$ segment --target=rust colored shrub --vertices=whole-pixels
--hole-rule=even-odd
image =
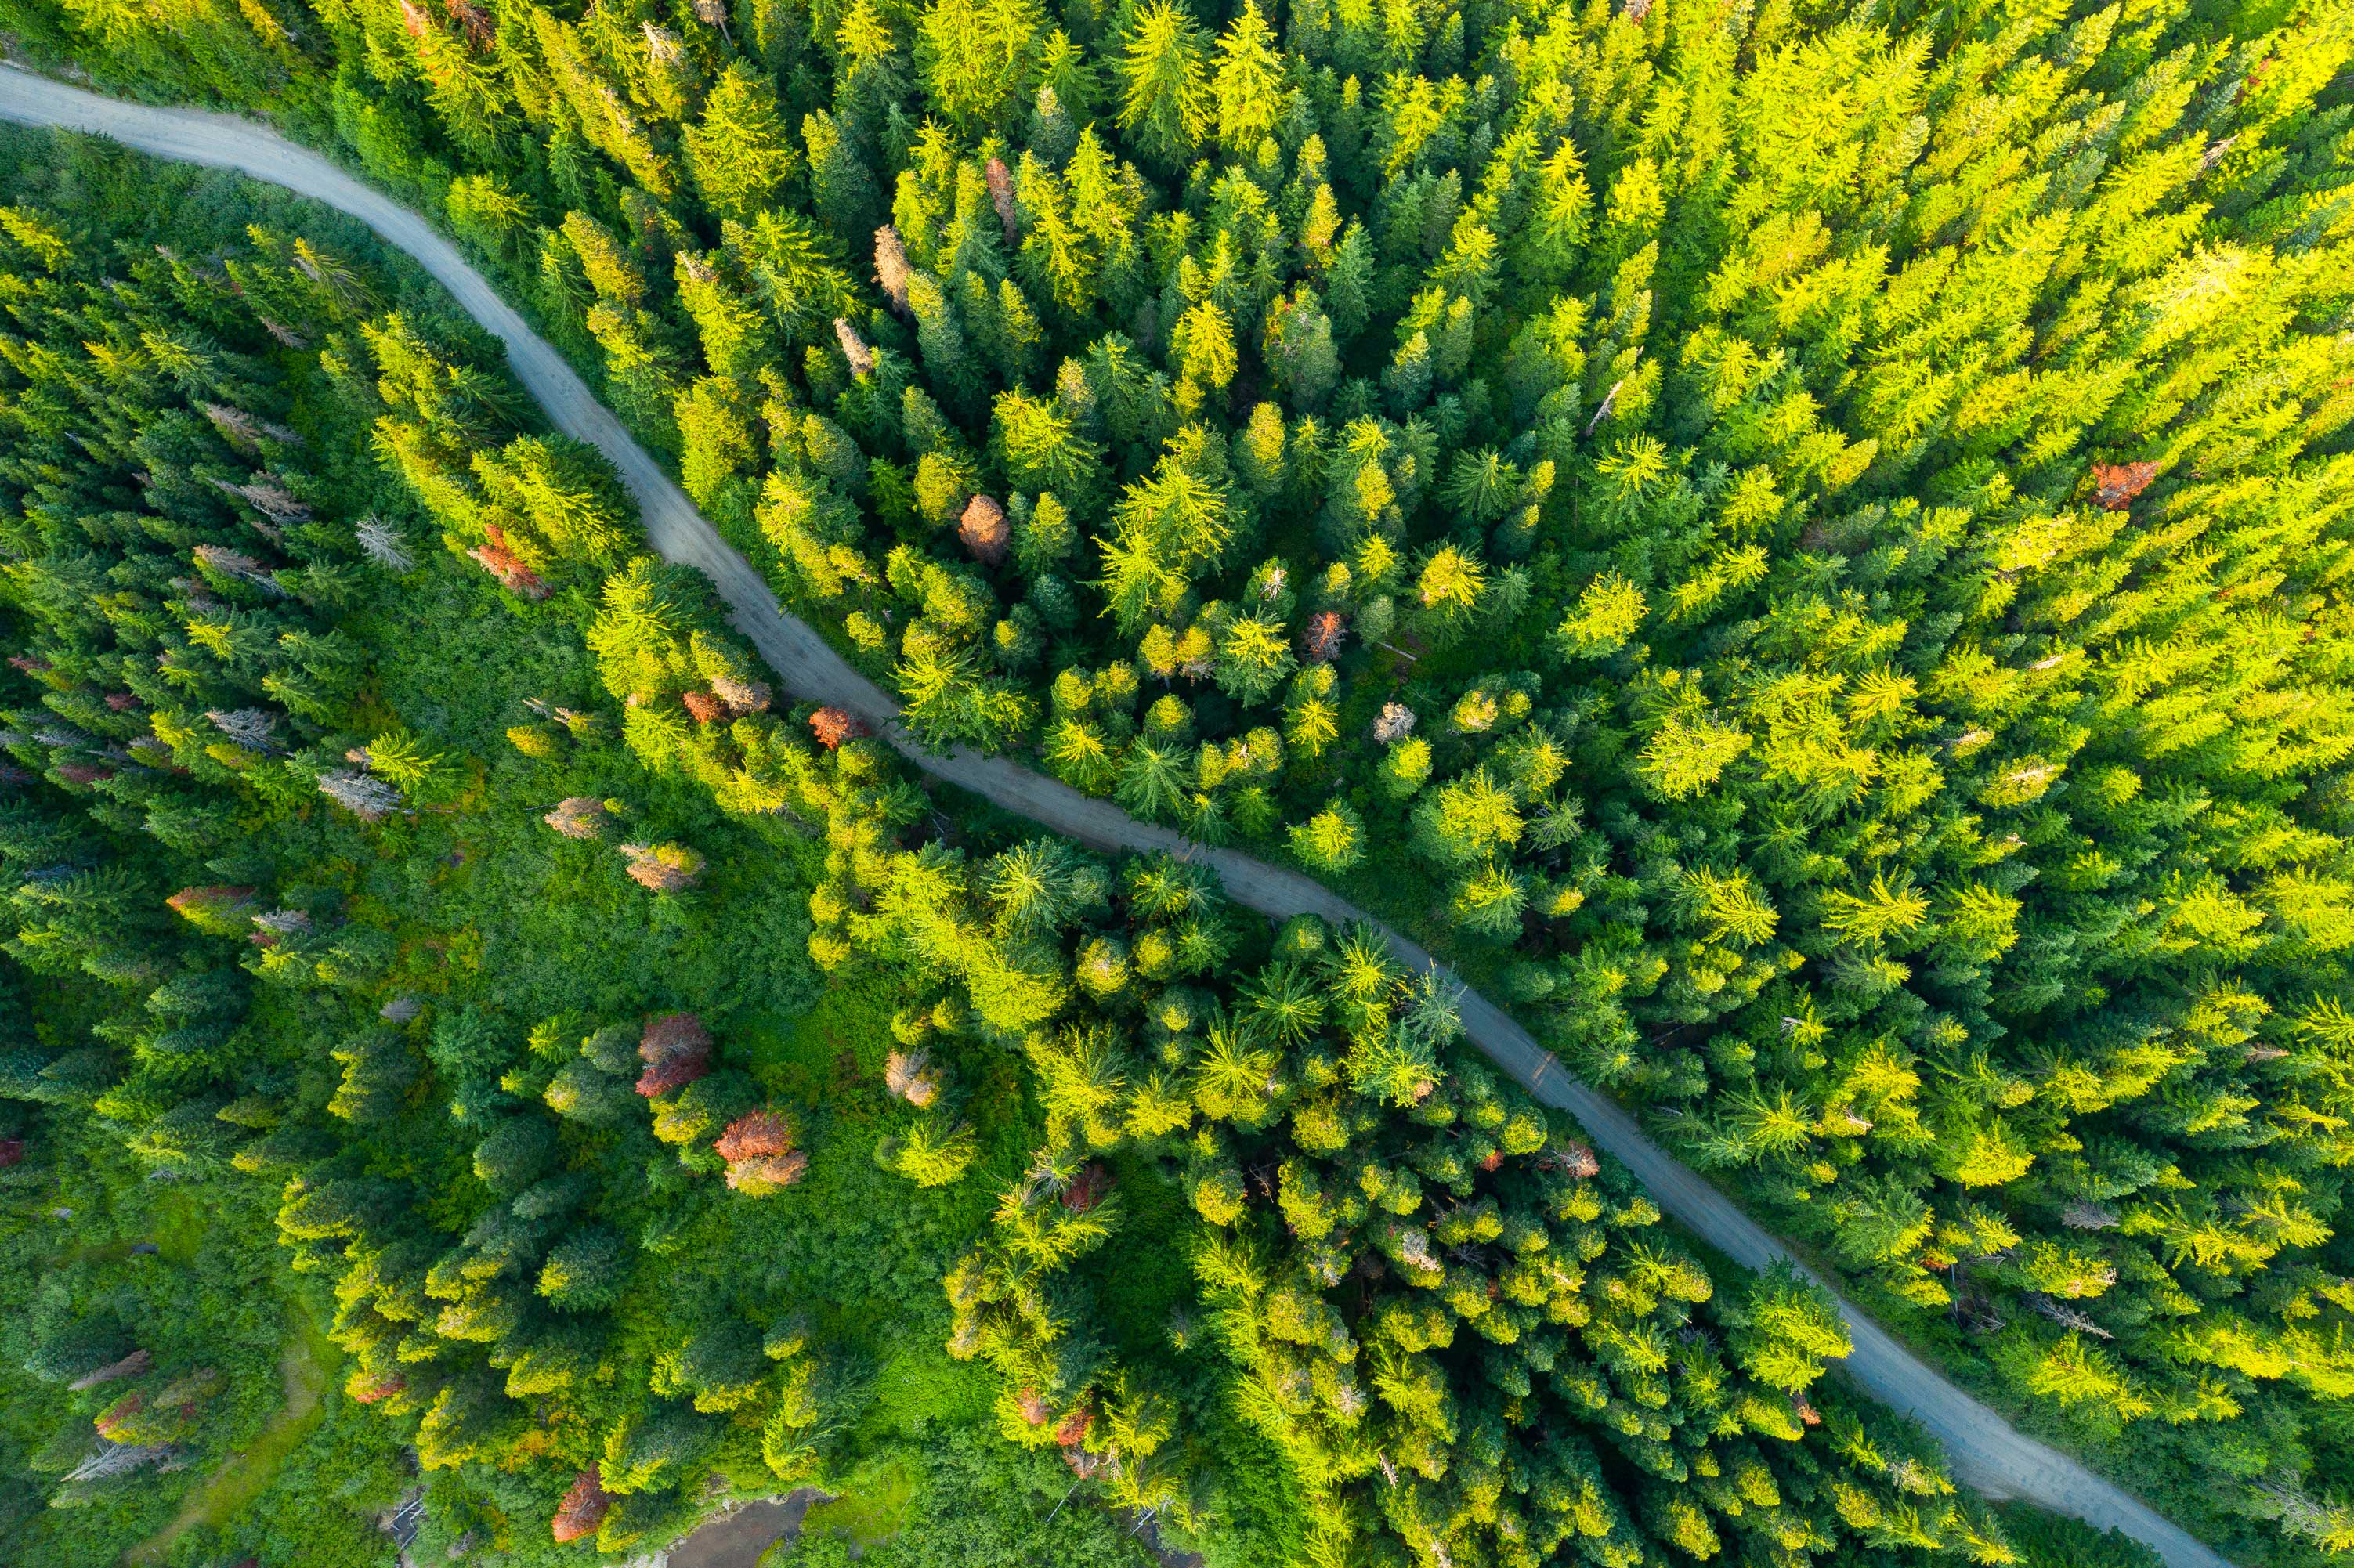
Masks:
[[[610,1498],[602,1488],[599,1468],[594,1464],[579,1473],[561,1500],[551,1522],[552,1536],[557,1542],[568,1542],[591,1534],[599,1528],[610,1509]]]

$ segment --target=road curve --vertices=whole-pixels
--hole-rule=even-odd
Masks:
[[[0,121],[97,133],[158,157],[229,170],[286,187],[356,217],[420,264],[476,321],[504,343],[513,370],[562,431],[595,445],[614,465],[642,506],[648,538],[664,558],[697,568],[713,581],[737,625],[797,696],[843,708],[873,725],[923,770],[1097,849],[1169,850],[1211,864],[1234,899],[1277,918],[1309,912],[1340,923],[1371,917],[1310,879],[1229,850],[1206,848],[1009,761],[960,748],[943,757],[924,751],[894,723],[897,705],[801,620],[781,609],[758,570],[730,546],[556,352],[420,215],[257,122],[198,111],[150,107],[108,99],[11,67],[0,69]],[[1911,1415],[1945,1446],[1955,1478],[1994,1499],[2018,1498],[2127,1534],[2155,1549],[2169,1568],[2227,1568],[2226,1559],[2144,1503],[2052,1448],[2023,1435],[1910,1353],[1844,1298],[1839,1304],[1855,1344],[1843,1367],[1873,1397]],[[1597,1145],[1624,1163],[1667,1213],[1749,1268],[1795,1258],[1732,1202],[1644,1135],[1625,1109],[1572,1075],[1522,1027],[1484,998],[1466,991],[1460,1008],[1467,1036],[1539,1099],[1576,1118]],[[1389,932],[1398,954],[1415,965],[1449,972],[1415,944]]]

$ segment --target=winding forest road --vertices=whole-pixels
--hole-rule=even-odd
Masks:
[[[897,706],[803,622],[780,609],[759,571],[731,547],[562,359],[425,218],[325,159],[257,122],[206,111],[151,107],[101,97],[15,68],[0,69],[0,120],[96,133],[153,156],[229,170],[286,187],[358,218],[419,263],[474,319],[505,344],[513,370],[561,430],[595,446],[614,464],[642,507],[647,535],[664,558],[699,569],[713,581],[738,627],[797,696],[841,707],[870,723],[927,772],[1097,849],[1168,850],[1209,863],[1235,900],[1277,918],[1310,912],[1339,923],[1371,917],[1308,878],[1231,851],[1206,848],[1004,759],[960,749],[944,757],[927,753],[892,722]],[[2138,1499],[2009,1425],[1916,1358],[1843,1298],[1840,1305],[1855,1344],[1843,1367],[1871,1395],[1912,1416],[1944,1445],[1956,1478],[1994,1499],[2018,1498],[2126,1534],[2154,1548],[2170,1568],[2227,1568],[2224,1558]],[[1625,1109],[1574,1077],[1522,1027],[1476,992],[1465,991],[1460,1015],[1469,1038],[1543,1102],[1570,1113],[1646,1187],[1664,1212],[1752,1269],[1795,1258],[1734,1203],[1645,1136]],[[1447,970],[1419,948],[1391,932],[1395,950],[1413,964]]]

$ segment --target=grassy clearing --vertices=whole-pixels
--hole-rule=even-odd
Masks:
[[[175,1540],[194,1527],[217,1529],[267,1488],[281,1465],[302,1443],[323,1416],[323,1400],[342,1354],[315,1322],[309,1310],[297,1302],[288,1315],[292,1332],[281,1351],[281,1372],[285,1392],[284,1403],[252,1443],[240,1452],[227,1456],[211,1475],[189,1492],[177,1515],[164,1529],[125,1554],[128,1562],[143,1564],[163,1563]]]
[[[811,1536],[832,1535],[862,1549],[895,1538],[911,1519],[923,1474],[910,1452],[900,1449],[853,1471],[843,1482],[841,1491],[831,1500],[812,1505],[804,1516],[803,1533]]]
[[[917,1437],[933,1426],[970,1425],[988,1420],[996,1394],[995,1378],[985,1368],[949,1359],[936,1342],[926,1340],[895,1349],[877,1370],[873,1387],[873,1400],[858,1424],[856,1435],[862,1445]]]

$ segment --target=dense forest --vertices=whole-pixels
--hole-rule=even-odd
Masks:
[[[1630,1568],[1663,1549],[1780,1561],[2021,1560],[1999,1520],[1961,1500],[1921,1437],[1819,1380],[1847,1341],[1826,1297],[1793,1277],[1714,1270],[1576,1136],[1460,1054],[1450,993],[1402,972],[1369,934],[1241,917],[1201,870],[1162,856],[1109,863],[1001,822],[941,815],[884,748],[826,710],[785,715],[691,577],[643,558],[601,463],[532,426],[517,391],[440,299],[316,215],[97,150],[9,136],[21,168],[5,220],[15,696],[6,854],[15,872],[8,1244],[22,1260],[3,1459],[26,1484],[1,1528],[42,1560],[363,1562],[389,1549],[376,1526],[422,1486],[424,1544],[516,1563],[661,1543],[719,1499],[813,1480],[889,1499],[893,1561],[1012,1563],[1045,1532],[1066,1563],[1141,1563],[1140,1526],[1232,1563],[1323,1560],[1540,1563],[1565,1545]],[[181,213],[199,185],[207,218],[92,223],[90,212]],[[430,542],[428,514],[474,522]]]
[[[822,1410],[857,1413],[846,1464],[939,1449],[943,1510],[999,1489],[1004,1541],[1035,1529],[1055,1500],[1013,1449],[975,1448],[962,1427],[987,1402],[946,1356],[942,1275],[979,1218],[976,1195],[904,1198],[869,1159],[871,1108],[839,1093],[859,1021],[818,1011],[804,902],[823,858],[800,833],[725,812],[672,762],[642,762],[599,670],[628,655],[627,569],[518,594],[428,533],[370,436],[402,369],[496,440],[485,459],[529,462],[572,510],[534,513],[631,535],[608,474],[511,420],[529,406],[421,279],[365,262],[366,241],[313,210],[12,133],[5,231],[12,681],[6,835],[14,997],[5,1083],[7,1383],[0,1416],[5,1556],[23,1562],[387,1562],[378,1520],[426,1486],[422,1552],[466,1542],[515,1562],[547,1560],[569,1536],[662,1540],[737,1478],[796,1473]],[[1056,1522],[1075,1561],[1131,1562],[1108,1518],[1090,1509]],[[648,1039],[713,1067],[690,1093],[662,1094],[641,1051]],[[567,1494],[603,1464],[611,1506],[557,1527]],[[708,617],[700,589],[661,577],[651,612]],[[715,1152],[722,1099],[742,1158]],[[756,1112],[793,1107],[783,1148]]]
[[[124,90],[268,110],[445,220],[792,601],[900,695],[919,736],[1014,752],[1138,815],[1301,865],[1427,939],[1960,1375],[2253,1563],[2354,1550],[2349,1260],[2336,1226],[2354,1100],[2344,546],[2354,493],[2354,11],[2306,0],[1925,6],[1255,3],[264,3],[144,8],[0,1],[24,48]],[[596,1453],[613,1536],[672,1507],[698,1459],[632,1487],[638,1430],[576,1388],[700,1404],[757,1370],[779,1427],[701,1410],[711,1452],[823,1467],[864,1374],[758,1292],[693,1356],[646,1343],[652,1296],[577,1310],[522,1279],[564,1241],[711,1205],[707,1247],[816,1200],[831,1118],[854,1118],[938,1230],[923,1253],[949,1349],[994,1369],[997,1428],[1069,1455],[1104,1495],[1235,1551],[1503,1563],[1571,1518],[1583,1551],[1784,1556],[1891,1541],[2000,1555],[1999,1532],[1800,1373],[1834,1350],[1807,1292],[1691,1258],[1577,1142],[1452,1054],[1444,996],[1412,993],[1358,933],[1254,930],[1172,866],[1100,864],[920,795],[837,715],[795,724],[687,580],[638,556],[620,494],[585,453],[537,431],[478,343],[275,228],[205,264],[149,253],[101,283],[60,198],[9,224],[18,275],[81,292],[13,329],[9,417],[53,453],[22,473],[18,755],[29,807],[21,961],[142,982],[265,919],[243,980],[72,1024],[102,1043],[39,1067],[155,1160],[281,1160],[293,1194],[295,1257],[352,1285],[347,1351],[429,1429],[505,1443],[491,1374],[620,1445]],[[534,711],[445,738],[379,694],[517,633],[435,639],[419,668],[373,599],[414,571],[495,598],[565,650]],[[486,895],[437,835],[531,797],[549,821],[520,853],[567,866],[562,902],[516,895],[511,957],[403,927]],[[475,1149],[459,1260],[395,1245],[427,1150]],[[858,1091],[787,1075],[752,1042],[854,997]],[[335,1039],[343,1105],[398,1114],[295,1116],[297,1036]],[[113,317],[176,312],[246,357],[193,370]],[[733,911],[779,877],[811,885],[808,941]],[[566,963],[577,901],[614,911],[620,963]],[[86,648],[124,639],[182,638],[154,672]],[[325,493],[374,498],[328,539],[310,513]],[[130,411],[24,387],[97,377]],[[163,1065],[146,1038],[188,1028],[211,1054]],[[164,888],[88,879],[138,834],[133,866]],[[705,964],[721,1007],[631,927]],[[1151,1289],[1201,1326],[1136,1323]],[[1103,1249],[1117,1216],[1166,1244]]]
[[[311,1447],[285,1486],[332,1487],[362,1561],[374,1520],[409,1483],[398,1439],[432,1486],[431,1529],[514,1561],[662,1542],[726,1492],[873,1470],[938,1420],[964,1414],[932,1485],[1020,1483],[1027,1447],[1119,1506],[1239,1563],[1401,1546],[1421,1561],[1538,1562],[1572,1541],[1606,1563],[1738,1542],[1791,1562],[1864,1544],[2014,1561],[1998,1523],[1961,1505],[1922,1440],[1816,1383],[1846,1340],[1826,1298],[1786,1276],[1718,1291],[1710,1271],[1585,1144],[1458,1055],[1449,994],[1401,974],[1376,940],[1305,921],[1254,931],[1198,870],[1163,857],[1113,865],[1005,829],[943,830],[889,753],[821,711],[791,726],[690,578],[631,553],[632,525],[600,463],[523,422],[514,388],[436,302],[313,238],[256,223],[173,238],[75,231],[92,195],[160,207],[154,176],[85,147],[23,182],[56,204],[5,208],[16,658],[8,836],[25,1042],[9,1059],[15,1191],[86,1200],[21,1216],[20,1248],[52,1249],[20,1319],[19,1467],[51,1493],[17,1528],[29,1551],[164,1555],[236,1499],[154,1483],[230,1446],[268,1408],[276,1338],[327,1414],[270,1423]],[[1070,1514],[1071,1559],[1135,1555],[1109,1514]],[[294,1494],[228,1535],[290,1559]],[[1151,1238],[1126,1268],[1095,1255],[1127,1224]],[[812,1010],[816,965],[858,982]],[[426,513],[474,524],[428,544]],[[292,1283],[254,1254],[273,1230]]]

